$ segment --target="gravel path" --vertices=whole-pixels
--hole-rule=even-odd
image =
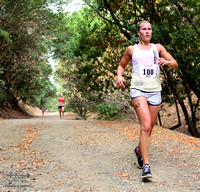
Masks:
[[[152,142],[150,154],[150,161],[153,177],[151,180],[143,181],[141,178],[141,170],[137,168],[136,159],[133,153],[133,149],[137,144],[139,129],[138,124],[131,122],[88,121],[84,120],[79,120],[71,113],[66,114],[64,119],[60,120],[57,113],[52,114],[50,113],[42,117],[27,119],[0,120],[0,191],[4,192],[13,191],[38,191],[85,192],[89,191],[100,192],[159,192],[200,191],[200,140],[162,127],[156,126],[152,137]]]

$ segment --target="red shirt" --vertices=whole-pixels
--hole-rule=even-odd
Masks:
[[[58,101],[61,102],[65,102],[65,99],[60,97]]]

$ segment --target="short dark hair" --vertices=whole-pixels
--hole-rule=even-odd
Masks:
[[[139,23],[137,26],[137,31],[141,30],[140,29],[140,25],[143,23],[147,23],[151,24],[148,20],[144,20],[140,22]]]

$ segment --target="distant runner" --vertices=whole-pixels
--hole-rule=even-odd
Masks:
[[[143,169],[142,174],[142,178],[151,178],[152,176],[149,163],[150,135],[151,136],[153,128],[157,118],[159,107],[161,103],[161,91],[160,70],[160,66],[168,65],[170,68],[175,69],[178,67],[176,60],[171,56],[161,44],[154,44],[150,42],[152,35],[152,28],[149,21],[145,21],[140,22],[138,26],[138,31],[137,33],[140,39],[140,43],[133,46],[129,46],[126,50],[117,69],[117,86],[120,88],[125,88],[124,82],[126,82],[122,76],[126,67],[131,60],[132,64],[132,77],[130,89],[130,95],[131,103],[135,110],[139,119],[140,123],[140,127],[139,144],[135,149],[135,153],[137,157],[138,167]]]
[[[61,120],[64,116],[64,112],[65,104],[66,106],[65,100],[63,96],[63,94],[61,94],[57,101],[59,110],[59,115]]]
[[[46,109],[42,108],[42,115],[44,118],[44,114],[45,110]]]

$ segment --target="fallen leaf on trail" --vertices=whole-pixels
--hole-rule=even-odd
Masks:
[[[63,182],[59,181],[55,182],[58,184],[63,184]]]
[[[110,127],[114,125],[118,124],[118,122],[110,121],[95,121],[102,126],[105,126]]]
[[[5,160],[6,158],[5,157],[1,157],[0,160],[1,161]],[[0,173],[1,173],[1,172],[0,171]]]
[[[114,190],[118,190],[122,188],[121,187],[118,187],[114,188]]]
[[[14,148],[14,151],[19,152],[21,152],[21,149],[19,148]]]

